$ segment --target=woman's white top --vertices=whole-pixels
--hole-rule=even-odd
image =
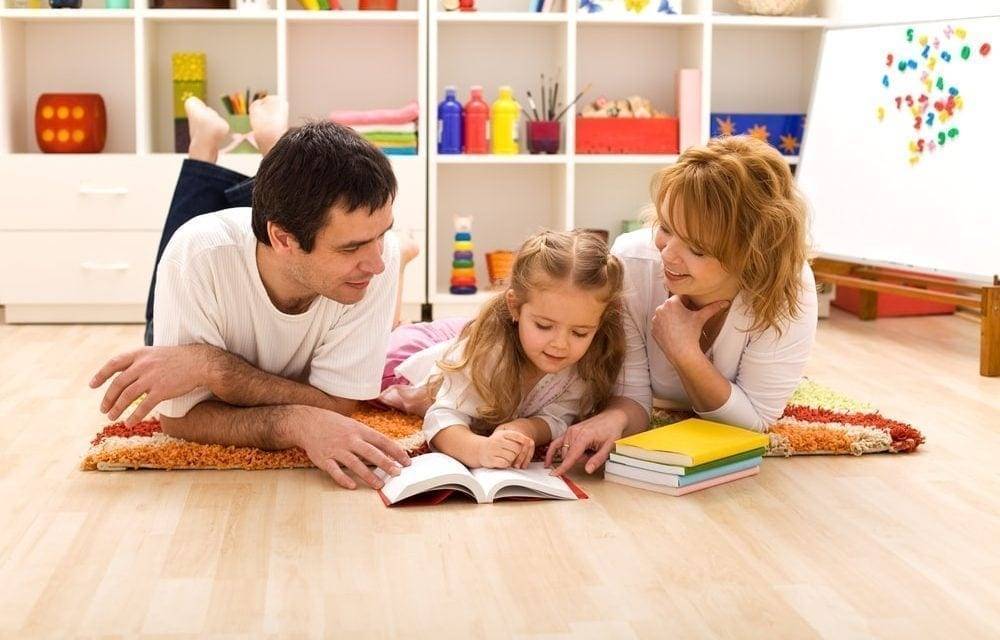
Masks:
[[[815,339],[817,320],[817,299],[815,281],[811,270],[807,264],[802,273],[801,311],[799,316],[786,324],[781,333],[771,328],[754,334],[747,331],[753,324],[753,312],[742,294],[734,300],[723,326],[706,355],[720,373],[732,383],[728,400],[714,411],[698,412],[701,418],[763,432],[782,414],[788,400],[801,380]],[[610,251],[623,261],[625,278],[625,325],[627,352],[619,383],[620,394],[634,400],[649,412],[654,397],[675,406],[690,408],[690,402],[678,373],[659,347],[652,335],[654,311],[671,295],[665,288],[661,256],[653,241],[653,229],[645,228],[618,237]]]

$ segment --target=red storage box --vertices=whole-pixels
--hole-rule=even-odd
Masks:
[[[583,154],[677,154],[679,150],[679,119],[670,117],[660,118],[589,118],[577,117],[576,122],[576,153]]]
[[[876,317],[880,318],[895,317],[906,317],[954,314],[956,306],[885,293],[878,293],[876,308]],[[861,290],[839,284],[836,288],[836,294],[832,304],[837,307],[858,316],[860,315],[861,299]]]
[[[956,306],[886,293],[877,293],[876,317],[902,317],[953,314],[956,310]],[[860,315],[861,299],[861,290],[839,284],[836,288],[836,294],[832,304],[855,315]],[[892,275],[907,276],[908,272],[903,270],[887,269],[882,269],[881,272]],[[934,280],[939,280],[943,283],[954,282],[954,278],[940,277],[933,277]],[[923,274],[923,278],[931,277]]]

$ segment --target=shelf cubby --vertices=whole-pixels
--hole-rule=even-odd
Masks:
[[[262,89],[274,94],[278,90],[277,43],[276,25],[272,22],[261,21],[219,22],[192,17],[188,18],[152,21],[145,24],[145,41],[147,50],[150,129],[152,133],[151,150],[157,153],[174,153],[174,136],[172,56],[176,52],[204,52],[206,56],[206,104],[223,113],[220,95],[250,88],[251,93]]]
[[[615,238],[622,233],[625,220],[640,220],[650,206],[649,187],[651,178],[662,165],[647,165],[636,164],[614,166],[576,165],[573,227],[601,229],[609,232],[609,242],[613,243]]]
[[[418,52],[419,31],[417,23],[369,22],[355,24],[321,21],[304,21],[288,23],[288,96],[292,123],[298,123],[306,119],[324,118],[333,110],[379,109],[400,107],[419,98],[421,93]]]
[[[102,95],[107,115],[107,138],[104,151],[108,153],[134,153],[136,149],[136,126],[134,32],[133,22],[87,20],[85,30],[65,20],[40,21],[12,19],[0,25],[7,79],[1,88],[7,112],[3,128],[8,132],[0,134],[0,152],[17,153],[36,153],[40,152],[35,138],[34,123],[35,104],[42,93],[96,93]]]
[[[457,215],[474,217],[472,236],[475,249],[477,277],[481,291],[490,289],[486,264],[486,252],[505,249],[515,252],[527,236],[543,228],[565,228],[566,168],[560,165],[511,165],[499,167],[492,165],[445,165],[438,169],[437,229],[431,239],[435,259],[432,265],[434,291],[439,297],[448,295],[454,233],[453,217]],[[457,302],[465,296],[455,296]]]

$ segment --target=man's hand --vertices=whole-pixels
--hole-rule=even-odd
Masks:
[[[145,394],[145,398],[125,421],[128,426],[135,426],[161,402],[182,396],[201,386],[206,386],[210,357],[216,349],[208,345],[189,345],[169,347],[146,347],[117,356],[106,363],[90,382],[89,386],[95,390],[117,373],[114,380],[107,390],[100,407],[110,420],[115,421],[138,398]]]
[[[409,466],[410,460],[406,452],[392,439],[352,419],[330,411],[309,407],[306,419],[293,427],[292,440],[305,451],[315,465],[326,472],[341,486],[348,489],[356,489],[357,483],[346,474],[342,467],[346,467],[374,489],[380,489],[384,483],[367,466],[365,460],[392,476],[398,475],[402,466]]]

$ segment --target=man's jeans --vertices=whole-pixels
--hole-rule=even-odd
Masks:
[[[253,179],[239,173],[217,165],[195,160],[185,159],[180,172],[163,230],[154,265],[158,264],[169,241],[178,228],[196,216],[229,208],[251,206]],[[153,316],[156,270],[155,265],[147,300],[145,342],[147,346],[153,344]]]

